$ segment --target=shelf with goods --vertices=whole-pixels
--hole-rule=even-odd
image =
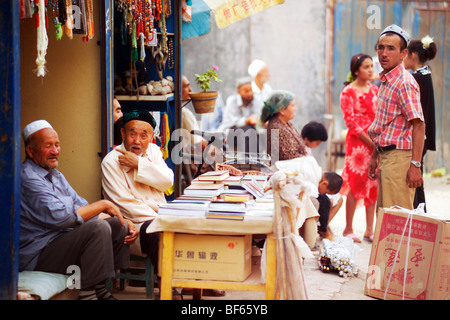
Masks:
[[[176,21],[174,4],[179,2],[173,0],[124,0],[115,2],[114,25],[114,93],[125,111],[132,108],[145,108],[151,111],[158,111],[167,112],[167,107],[174,108],[173,104],[175,91],[179,89],[176,83],[177,78],[175,72],[175,59],[182,59],[179,55],[175,58],[175,43],[176,39],[175,26]]]
[[[177,192],[177,186],[178,180],[177,167],[170,158],[171,148],[169,144],[171,133],[181,126],[181,108],[176,106],[181,105],[181,77],[180,73],[181,57],[180,24],[181,2],[177,0],[119,0],[114,2],[113,46],[114,54],[114,95],[120,103],[123,113],[138,109],[143,109],[152,113],[158,123],[156,144],[167,147],[163,153],[165,160],[175,174],[175,195]]]

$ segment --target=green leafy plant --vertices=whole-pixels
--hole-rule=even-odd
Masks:
[[[217,82],[222,82],[222,80],[218,77],[217,72],[219,68],[217,67],[219,66],[212,66],[212,68],[205,73],[201,75],[197,74],[195,74],[196,80],[203,92],[205,92],[210,88],[211,84],[211,80],[213,79]]]

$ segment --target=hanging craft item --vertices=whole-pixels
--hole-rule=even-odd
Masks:
[[[163,10],[161,14],[161,18],[159,22],[159,27],[161,31],[161,46],[163,54],[167,57],[166,58],[164,61],[164,65],[167,59],[168,47],[167,43],[168,41],[167,31],[166,20],[166,6],[164,5],[162,10]]]
[[[155,28],[154,27],[154,21],[155,19],[154,14],[156,7],[157,6],[153,4],[151,0],[145,0],[144,7],[145,30],[146,44],[148,46],[156,46],[157,44],[157,33]]]
[[[34,1],[30,0],[24,0],[22,3],[22,0],[21,3],[21,7],[23,3],[23,9],[22,6],[21,8],[21,15],[20,19],[23,19],[32,18],[32,17],[34,13]]]
[[[155,18],[156,16],[156,21],[160,20],[161,15],[162,11],[162,0],[155,0],[156,8],[156,13]]]
[[[172,11],[171,6],[171,0],[166,0],[164,1],[164,5],[165,17],[167,18],[171,15]]]
[[[37,4],[38,13],[36,16],[37,35],[37,56],[36,63],[37,67],[36,72],[38,77],[44,77],[46,73],[46,69],[45,66],[46,62],[45,57],[47,52],[48,42],[48,38],[46,28],[45,0],[39,0]]]
[[[154,54],[155,64],[157,72],[161,80],[163,79],[163,72],[165,69],[166,62],[168,57],[168,46],[167,44],[168,40],[166,24],[165,6],[162,6],[160,2],[160,11],[158,11],[159,15],[159,27],[161,31],[161,41],[158,48]]]
[[[65,32],[67,36],[71,39],[73,38],[73,20],[72,1],[70,0],[66,0],[66,17],[67,15],[65,26]]]
[[[163,155],[164,160],[168,158],[169,154],[168,149],[168,145],[170,138],[170,131],[168,117],[167,113],[163,113],[163,115],[161,125],[161,145],[160,149]],[[164,192],[166,196],[169,196],[173,194],[174,190],[174,186],[172,185],[171,187],[166,190]]]
[[[131,43],[130,53],[131,71],[132,75],[136,73],[136,62],[141,61],[141,68],[145,67],[143,63],[147,57],[146,49],[150,50],[151,55],[147,63],[149,64],[155,62],[155,69],[161,82],[168,82],[164,78],[163,71],[165,70],[167,61],[169,58],[169,68],[173,69],[174,65],[173,48],[173,40],[169,40],[166,23],[166,18],[170,16],[172,12],[170,0],[116,0],[115,3],[117,11],[122,13],[123,18],[120,25],[120,33],[123,46],[127,45],[129,35]],[[137,86],[138,94],[146,95],[149,94],[153,95],[159,91],[154,88],[149,89],[149,84],[147,84],[147,91],[141,81],[137,81]],[[155,27],[155,21],[158,21],[159,33]],[[76,2],[81,0],[72,0]]]
[[[171,38],[169,39],[168,50],[168,67],[169,69],[173,69],[174,65],[174,56],[173,39]]]
[[[167,113],[164,113],[163,116],[161,126],[161,146],[160,148],[163,155],[163,158],[166,159],[168,158],[168,145],[170,138],[170,134],[169,123]]]
[[[84,37],[83,36],[83,41],[87,42],[88,41],[94,37],[94,27],[93,8],[93,0],[86,0],[86,33]]]
[[[38,77],[43,77],[47,74],[46,63],[46,56],[49,42],[47,33],[48,25],[47,11],[51,16],[50,18],[53,23],[56,40],[60,40],[64,33],[64,28],[67,36],[71,39],[73,38],[73,33],[83,34],[83,41],[87,41],[94,37],[94,23],[93,0],[20,0],[21,19],[30,18],[34,15],[37,34],[37,55],[36,62],[37,68],[34,70]],[[73,8],[79,9],[74,11],[78,14],[75,18],[76,23],[74,23]],[[74,29],[74,24],[80,27]]]
[[[134,22],[132,25],[132,29],[131,48],[131,59],[132,63],[138,61],[138,53],[137,46],[136,29],[136,25]]]
[[[59,20],[60,11],[59,4],[59,0],[52,0],[50,1],[49,2],[49,6],[50,6],[52,10],[54,29],[55,27],[55,35],[57,40],[61,40],[63,32],[61,25],[60,18]]]

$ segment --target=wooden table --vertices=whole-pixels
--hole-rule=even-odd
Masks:
[[[203,289],[239,290],[246,291],[264,291],[266,299],[270,300],[275,299],[275,285],[277,265],[276,245],[276,241],[272,233],[273,227],[273,221],[265,221],[257,227],[254,226],[258,221],[244,221],[218,220],[193,217],[187,221],[185,217],[181,217],[184,221],[183,228],[176,227],[177,217],[159,216],[151,225],[154,231],[159,229],[162,233],[161,239],[163,248],[162,252],[161,289],[161,300],[172,300],[172,289],[178,287],[184,288]],[[252,234],[266,234],[266,263],[265,282],[261,281],[260,265],[252,265],[252,271],[250,275],[246,280],[241,282],[229,281],[180,279],[173,278],[174,253],[174,240],[176,232],[183,233],[202,234],[225,235],[244,235],[249,233],[242,230],[252,230]],[[201,223],[206,222],[207,226],[199,227],[195,222]],[[191,222],[193,226],[191,232],[188,230]]]

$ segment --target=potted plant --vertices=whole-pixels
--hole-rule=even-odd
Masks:
[[[208,91],[209,88],[210,90],[211,82],[213,79],[217,82],[223,82],[217,75],[218,67],[213,65],[212,68],[205,73],[201,75],[195,73],[195,80],[199,85],[202,91],[198,92],[193,92],[189,93],[192,102],[196,113],[209,113],[214,111],[216,100],[218,95],[218,91]]]

